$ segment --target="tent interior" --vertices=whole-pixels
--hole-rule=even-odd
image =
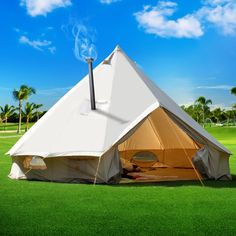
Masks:
[[[130,182],[143,182],[162,181],[185,180],[195,180],[201,178],[201,176],[194,167],[192,160],[196,153],[203,145],[198,143],[194,140],[174,122],[166,112],[162,108],[158,108],[152,112],[138,128],[123,142],[118,146],[123,170],[121,183]]]

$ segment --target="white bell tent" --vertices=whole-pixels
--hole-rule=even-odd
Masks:
[[[187,114],[168,96],[142,73],[136,64],[117,46],[112,53],[94,69],[94,80],[96,104],[97,110],[90,110],[89,76],[84,78],[65,95],[28,131],[24,134],[8,153],[14,159],[9,177],[13,179],[36,179],[48,181],[73,182],[82,182],[115,183],[120,181],[122,173],[127,165],[133,165],[128,174],[136,181],[184,180],[210,178],[216,179],[225,178],[230,178],[229,161],[230,152],[218,142]],[[36,161],[40,164],[38,169],[31,162],[40,157],[44,162]]]

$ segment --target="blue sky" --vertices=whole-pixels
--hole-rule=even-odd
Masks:
[[[49,108],[87,73],[87,65],[75,57],[73,51],[74,45],[73,38],[70,28],[73,23],[77,22],[88,29],[88,35],[96,46],[98,55],[95,65],[102,61],[118,44],[141,68],[149,78],[155,81],[157,85],[170,95],[179,104],[191,104],[197,97],[202,95],[213,100],[214,106],[229,107],[235,102],[235,98],[229,93],[229,89],[236,85],[236,0],[184,0],[178,1],[126,0],[14,0],[12,1],[2,1],[0,9],[1,13],[0,62],[0,105],[8,104],[16,104],[11,95],[13,89],[24,83],[37,89],[37,94],[31,97],[30,101],[44,104],[44,110]]]

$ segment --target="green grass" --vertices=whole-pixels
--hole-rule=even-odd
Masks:
[[[0,235],[124,235],[236,235],[236,178],[232,181],[205,181],[205,187],[201,187],[199,182],[185,182],[127,185],[115,185],[111,186],[105,185],[65,184],[31,181],[15,181],[7,178],[11,164],[10,158],[3,155],[15,143],[18,137],[13,138],[7,137],[0,140]],[[236,128],[219,127],[207,129],[234,153],[236,153]],[[232,174],[236,175],[236,167],[234,158],[230,159]]]
[[[0,123],[0,131],[16,131],[18,127],[18,123],[8,123],[5,127],[5,124],[4,123]],[[24,132],[26,125],[26,123],[23,122],[21,126],[21,130],[23,130]],[[29,125],[30,127],[35,123],[30,123]]]

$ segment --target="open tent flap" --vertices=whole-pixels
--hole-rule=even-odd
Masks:
[[[198,179],[200,175],[195,170],[192,162],[192,158],[201,147],[202,145],[195,141],[174,122],[165,112],[162,108],[158,108],[151,113],[133,133],[126,138],[126,140],[119,145],[120,154],[123,166],[129,166],[129,163],[139,167],[139,168],[130,173],[130,175],[136,175],[143,179],[147,177],[153,179],[163,179],[167,180],[180,179]],[[150,161],[150,153],[154,155],[154,159]],[[140,154],[143,158],[137,159]],[[133,169],[130,166],[129,169]]]
[[[157,108],[132,133],[119,145],[119,149],[123,168],[127,170],[128,168],[129,175],[136,176],[140,179],[165,180],[192,179],[198,179],[202,177],[209,178],[215,178],[216,171],[211,170],[217,166],[221,167],[220,173],[222,173],[222,165],[229,163],[224,161],[225,156],[222,156],[223,153],[216,150],[211,146],[210,148],[207,142],[203,139],[193,134],[181,124],[162,108]],[[202,166],[196,165],[196,156],[200,156],[204,161],[205,172],[202,171]],[[150,160],[150,154],[154,154],[154,159]],[[226,165],[226,174],[229,170]],[[195,156],[195,164],[194,166],[193,159]],[[132,169],[133,165],[137,168]],[[143,158],[138,157],[140,154]]]
[[[232,178],[229,172],[229,167],[228,162],[227,160],[229,156],[224,153],[220,152],[212,147],[206,145],[200,149],[195,155],[193,158],[193,162],[196,167],[196,168],[200,174],[206,178],[214,179],[231,180]]]
[[[230,153],[223,152],[220,148],[213,143],[208,140],[201,135],[188,125],[174,115],[170,112],[166,110],[165,111],[166,113],[176,124],[194,140],[197,142],[202,144],[202,148],[196,153],[196,158],[195,156],[194,160],[198,160],[201,159],[205,166],[204,168],[207,168],[207,172],[208,178],[219,179],[231,179],[230,171],[229,162]]]

